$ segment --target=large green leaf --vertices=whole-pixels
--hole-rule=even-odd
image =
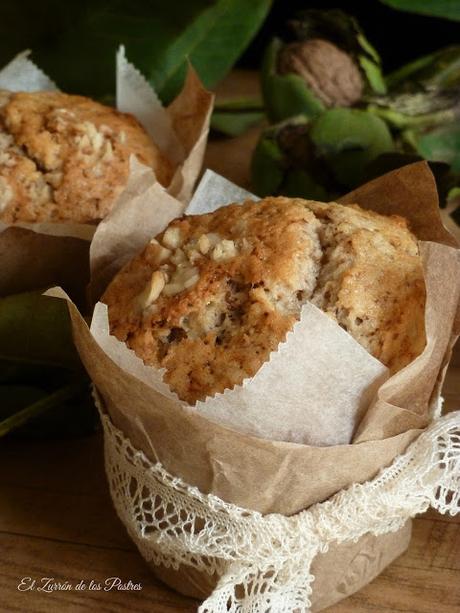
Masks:
[[[185,74],[186,66],[185,57],[189,58],[206,86],[213,87],[230,69],[256,33],[267,14],[271,5],[271,0],[219,0],[200,14],[184,31],[181,35],[173,40],[163,55],[154,62],[149,76],[164,99],[170,98],[177,90]]]
[[[441,17],[453,20],[460,20],[460,4],[459,0],[380,0],[385,4],[400,10],[438,17]]]
[[[66,2],[44,0],[40,3],[30,0],[19,0],[14,3],[0,2],[0,61],[6,62],[16,53],[25,48],[32,48],[34,58],[64,90],[103,97],[114,93],[115,51],[120,44],[126,45],[127,55],[154,85],[163,99],[168,100],[178,91],[186,68],[186,57],[190,59],[206,85],[211,88],[226,74],[258,30],[270,7],[272,0],[216,0],[178,0],[172,5],[161,0],[70,0]]]
[[[38,292],[28,292],[0,299],[0,437],[16,430],[23,436],[78,435],[92,431],[95,423],[95,411],[89,392],[89,381],[73,343],[68,311],[64,301],[42,295]]]
[[[13,415],[28,406],[35,403],[44,398],[47,394],[46,392],[38,387],[34,387],[30,385],[1,385],[0,388],[2,403],[0,407],[0,425],[4,420],[8,419]]]
[[[84,410],[79,406],[79,411],[74,411],[69,415],[68,407],[75,408],[76,399],[87,390],[87,382],[83,380],[63,385],[55,391],[47,395],[36,388],[25,386],[0,386],[3,404],[0,414],[0,437],[25,426],[29,422],[33,420],[36,427],[40,428],[40,433],[43,434],[43,424],[36,419],[55,409],[54,419],[64,411],[66,415],[67,431],[69,426],[80,434],[81,428],[81,416],[86,422],[89,414],[95,413],[93,407],[87,402],[83,404]]]
[[[63,301],[41,295],[38,291],[13,295],[0,299],[0,359],[19,364],[35,364],[64,367],[74,369],[80,369],[80,362],[72,340],[68,311]]]

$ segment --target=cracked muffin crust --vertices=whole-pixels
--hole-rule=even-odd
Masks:
[[[2,91],[0,95],[0,220],[6,223],[55,221],[68,221],[89,223],[101,220],[110,211],[115,199],[125,184],[128,176],[130,155],[135,154],[141,162],[153,168],[160,182],[167,185],[172,177],[173,169],[169,160],[165,158],[135,118],[84,97],[54,92],[15,93]]]
[[[210,214],[184,217],[176,220],[115,276],[101,300],[107,304],[111,333],[124,342],[147,364],[165,369],[165,380],[181,399],[191,403],[240,384],[247,376],[253,376],[294,325],[305,302],[311,301],[334,319],[373,355],[395,372],[413,360],[423,349],[425,342],[424,322],[425,292],[422,265],[416,241],[402,218],[382,216],[356,207],[277,197],[224,207]]]

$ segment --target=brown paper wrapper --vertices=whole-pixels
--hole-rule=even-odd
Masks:
[[[103,400],[105,408],[116,426],[153,461],[159,460],[168,471],[204,492],[213,494],[228,502],[263,513],[294,514],[354,483],[368,481],[405,450],[432,418],[436,399],[455,334],[453,324],[459,301],[460,285],[460,261],[451,237],[444,229],[438,213],[434,179],[426,163],[418,163],[388,174],[345,197],[344,202],[358,202],[362,207],[406,216],[419,237],[426,242],[422,250],[428,263],[426,280],[432,299],[426,310],[427,346],[423,354],[408,367],[386,381],[379,390],[374,403],[363,419],[352,444],[319,447],[255,438],[211,422],[188,406],[179,406],[116,364],[97,343],[74,305],[69,305],[76,345],[84,363]],[[367,535],[356,544],[344,543],[315,561],[316,581],[313,585],[313,597],[316,610],[350,594],[370,580],[390,561],[402,552],[408,542],[408,528],[400,534],[372,537]],[[184,592],[193,585],[201,595],[209,591],[209,578],[183,566],[179,572],[158,570],[158,575],[170,585]],[[374,566],[358,574],[362,579],[353,582],[349,577],[350,560],[378,559]],[[418,207],[423,207],[431,223],[425,223]],[[383,192],[388,200],[388,209],[384,208]]]
[[[117,56],[117,99],[123,102],[123,111],[134,114],[152,136],[159,146],[163,145],[168,156],[178,166],[170,185],[166,187],[166,191],[185,205],[188,201],[200,172],[208,135],[214,95],[204,89],[191,65],[182,91],[169,107],[164,109],[148,83],[124,57],[124,51],[121,47]],[[84,305],[85,291],[90,279],[89,268],[89,248],[96,225],[61,223],[10,225],[0,224],[0,255],[2,259],[2,271],[0,275],[0,297],[14,293],[39,289],[53,285],[61,285],[79,304]],[[0,72],[1,87],[15,91],[35,91],[41,89],[57,89],[55,85],[22,53]]]
[[[407,549],[411,536],[412,523],[410,519],[399,531],[378,536],[366,534],[355,543],[332,544],[327,552],[318,554],[312,564],[311,571],[315,578],[311,598],[311,613],[319,611],[331,606],[365,586],[381,573],[383,569],[391,563]],[[157,577],[171,588],[187,596],[202,600],[211,593],[217,583],[217,577],[199,573],[192,568],[180,567],[178,571],[149,563]]]

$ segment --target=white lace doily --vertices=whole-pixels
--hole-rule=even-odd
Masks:
[[[460,511],[460,410],[437,420],[412,443],[405,454],[399,457],[373,480],[352,486],[294,516],[288,517],[276,514],[265,515],[227,503],[215,496],[204,494],[168,473],[160,463],[153,463],[115,427],[98,403],[104,430],[106,470],[116,511],[145,560],[177,569],[182,563],[202,572],[216,573],[220,578],[213,593],[198,609],[199,613],[303,613],[309,612],[312,577],[310,568],[316,553],[327,551],[330,544],[357,540],[366,533],[377,535],[399,530],[408,519],[432,506],[440,512],[454,514]]]

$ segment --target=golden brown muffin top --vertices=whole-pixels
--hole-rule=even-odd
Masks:
[[[115,199],[127,181],[130,155],[135,154],[141,162],[153,168],[159,181],[166,186],[172,178],[173,168],[135,118],[87,98],[55,92],[12,93],[3,91],[0,95],[0,220],[7,223],[23,222],[68,221],[84,223],[99,221],[110,211]]]
[[[408,363],[422,351],[425,342],[424,325],[425,293],[422,266],[416,241],[400,217],[387,217],[353,207],[278,197],[224,207],[211,214],[185,217],[176,220],[116,275],[102,299],[108,306],[111,333],[130,347],[149,365],[165,368],[165,380],[180,397],[190,403],[233,387],[254,374],[283,340],[298,318],[303,303],[311,301],[333,318],[365,348],[394,372]]]

